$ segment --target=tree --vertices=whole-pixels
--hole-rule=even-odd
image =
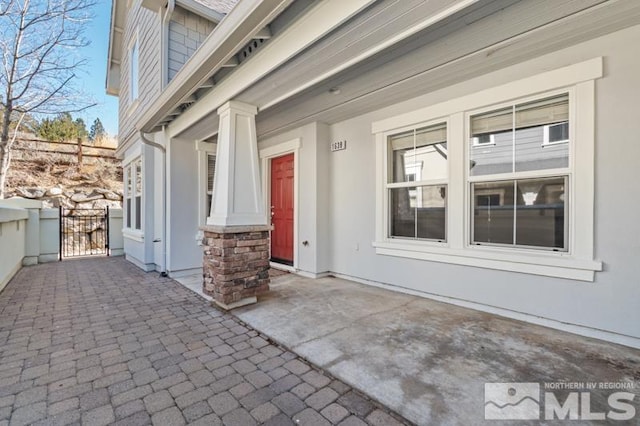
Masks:
[[[106,132],[104,127],[100,119],[96,118],[90,128],[89,136],[89,140],[93,142],[98,141],[105,137],[106,136]]]
[[[76,138],[79,138],[83,140],[87,140],[88,136],[88,132],[84,121],[82,118],[78,118],[74,121],[74,125],[76,130]]]
[[[94,105],[80,97],[75,85],[77,72],[86,65],[86,60],[76,56],[76,50],[89,44],[82,34],[90,17],[95,0],[0,0],[0,53],[2,60],[0,67],[0,102],[4,108],[0,124],[0,199],[4,198],[6,178],[11,159],[11,150],[26,115],[56,114],[62,111],[77,112]]]
[[[74,141],[78,139],[86,139],[88,133],[83,119],[79,118],[74,120],[71,114],[67,112],[57,114],[59,115],[53,119],[46,118],[41,121],[37,131],[38,136],[51,141]]]

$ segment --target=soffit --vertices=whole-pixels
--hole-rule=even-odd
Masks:
[[[315,121],[334,123],[359,115],[490,72],[640,23],[640,4],[635,2],[592,0],[561,2],[550,0],[526,0],[516,2],[498,1],[483,4],[480,8],[464,11],[371,58],[333,76],[276,105],[263,107],[269,100],[264,95],[269,87],[277,93],[287,89],[282,86],[298,77],[289,70],[278,70],[269,77],[241,94],[238,100],[259,106],[257,118],[258,134],[263,137],[275,134]],[[311,60],[317,53],[310,48],[298,61]],[[331,93],[331,88],[339,88],[339,93]],[[308,79],[314,75],[307,72]]]

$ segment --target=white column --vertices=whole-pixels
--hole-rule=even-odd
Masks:
[[[220,117],[217,147],[216,166],[211,209],[206,225],[227,226],[267,225],[267,218],[265,214],[260,182],[260,174],[255,121],[257,110],[255,106],[235,101],[229,101],[217,110]]]

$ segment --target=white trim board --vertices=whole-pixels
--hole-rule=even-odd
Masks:
[[[259,150],[259,156],[261,160],[262,180],[265,209],[268,215],[270,222],[270,211],[271,195],[270,190],[271,178],[271,159],[293,153],[294,157],[294,186],[293,190],[294,200],[293,248],[293,263],[292,270],[297,271],[299,255],[298,241],[299,229],[299,165],[300,162],[299,153],[301,145],[301,138],[296,138],[289,141],[281,143],[268,147]]]
[[[372,123],[376,146],[376,239],[373,244],[377,254],[432,261],[593,282],[597,271],[602,271],[602,262],[594,259],[594,161],[595,139],[594,117],[595,111],[595,79],[603,76],[603,59],[599,57],[583,62],[515,81]],[[471,114],[495,108],[502,104],[515,103],[558,94],[567,91],[570,101],[571,151],[569,167],[559,171],[569,179],[568,230],[567,251],[559,251],[471,244],[470,182],[474,180],[465,164],[469,164],[468,141],[470,137],[468,124]],[[417,241],[388,236],[389,210],[387,194],[388,166],[387,137],[409,129],[437,122],[446,122],[449,170],[447,197],[446,242]],[[549,170],[536,172],[535,176],[553,172]],[[516,178],[505,173],[501,178]],[[580,150],[576,146],[576,139],[580,144]],[[526,173],[517,176],[520,180]]]

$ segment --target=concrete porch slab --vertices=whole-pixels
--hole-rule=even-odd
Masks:
[[[484,424],[485,383],[500,382],[538,382],[544,394],[545,383],[570,382],[623,382],[631,384],[626,390],[634,395],[633,406],[638,407],[634,420],[640,419],[640,351],[630,348],[418,297],[389,291],[336,278],[308,279],[290,274],[273,279],[270,293],[259,298],[258,304],[237,309],[232,312],[243,321],[417,424]],[[609,410],[607,399],[612,390],[591,391],[591,412],[605,412]],[[555,394],[561,403],[567,396],[566,391]],[[540,414],[544,420],[544,401],[540,400]],[[532,420],[530,424],[539,424],[539,420]]]

